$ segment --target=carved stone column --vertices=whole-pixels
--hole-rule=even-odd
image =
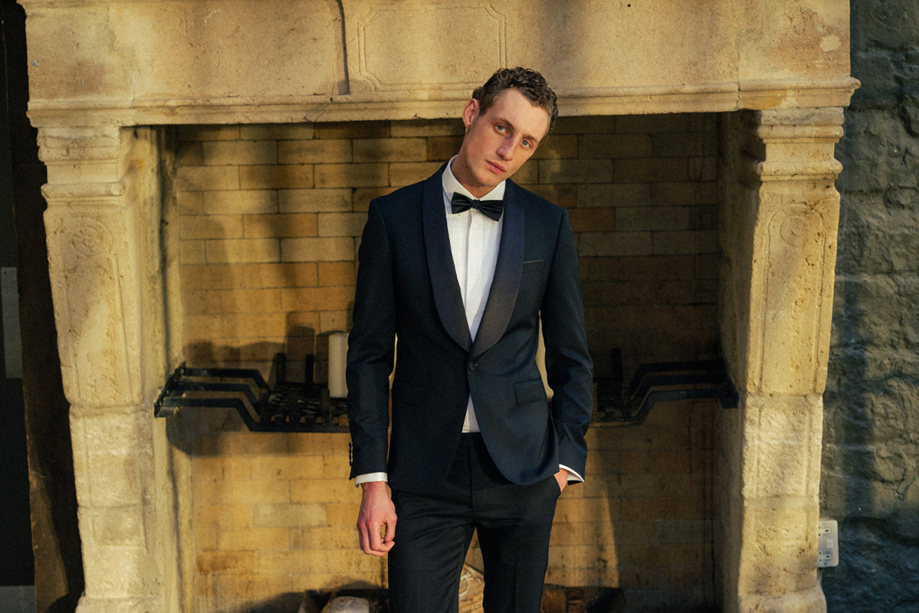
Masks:
[[[721,222],[722,268],[721,309],[722,342],[731,373],[740,391],[740,408],[723,412],[719,421],[717,552],[721,595],[725,612],[824,612],[827,604],[817,581],[817,533],[822,424],[822,394],[825,387],[830,334],[839,198],[833,183],[842,166],[834,159],[834,146],[842,134],[843,109],[837,108],[758,111],[725,116]]]
[[[164,378],[167,346],[163,338],[163,284],[158,253],[159,209],[157,134],[152,130],[112,127],[40,129],[40,157],[48,167],[48,184],[42,188],[49,205],[45,214],[52,290],[65,393],[71,405],[70,420],[86,586],[78,611],[164,611],[164,594],[171,591],[157,561],[157,548],[164,545],[161,514],[157,519],[157,442],[164,434],[156,431],[150,410],[152,396]]]

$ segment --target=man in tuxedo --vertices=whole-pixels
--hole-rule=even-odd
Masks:
[[[394,613],[447,613],[457,611],[457,592],[463,561],[474,532],[478,533],[485,573],[484,607],[487,613],[538,613],[548,560],[549,537],[557,499],[569,482],[583,481],[587,451],[584,437],[592,412],[592,366],[587,347],[576,250],[567,212],[508,180],[531,157],[557,118],[556,96],[538,72],[517,68],[499,70],[472,95],[463,112],[466,134],[458,154],[430,178],[371,202],[360,248],[353,322],[348,354],[348,405],[353,451],[351,476],[364,489],[357,523],[362,551],[373,556],[389,555],[390,604]],[[546,373],[554,397],[549,402],[536,362],[540,318],[545,342]],[[394,364],[394,338],[398,337],[398,353],[389,409],[389,377]]]

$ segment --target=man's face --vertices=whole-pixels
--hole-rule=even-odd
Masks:
[[[499,94],[489,109],[482,114],[477,100],[471,100],[464,109],[463,118],[467,132],[459,153],[451,168],[456,179],[476,197],[484,196],[502,181],[512,176],[535,151],[540,142],[547,134],[549,126],[549,114],[543,109],[534,105],[516,89],[507,89]]]

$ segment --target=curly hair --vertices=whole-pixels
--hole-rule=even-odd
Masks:
[[[494,102],[498,95],[505,90],[512,88],[517,90],[536,106],[546,111],[550,117],[549,130],[550,132],[558,116],[557,97],[555,93],[548,85],[544,77],[537,71],[520,67],[514,68],[502,68],[496,71],[483,86],[476,88],[471,97],[478,101],[481,113],[486,112]]]

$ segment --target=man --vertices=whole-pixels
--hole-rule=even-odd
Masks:
[[[549,536],[557,498],[569,481],[582,481],[586,459],[585,435],[592,411],[592,366],[587,347],[575,246],[566,211],[515,185],[509,179],[533,154],[558,117],[555,95],[538,72],[519,68],[498,70],[473,96],[462,112],[466,133],[458,155],[428,179],[371,202],[361,244],[353,322],[348,355],[348,406],[353,446],[352,478],[364,489],[358,523],[361,550],[370,555],[389,555],[390,604],[394,613],[446,613],[457,611],[457,592],[463,561],[474,531],[478,532],[485,573],[484,609],[489,613],[538,612],[547,565]],[[547,378],[554,395],[550,406],[536,363],[540,315],[545,339]],[[397,335],[398,355],[392,388],[391,437],[387,447],[389,384]]]

